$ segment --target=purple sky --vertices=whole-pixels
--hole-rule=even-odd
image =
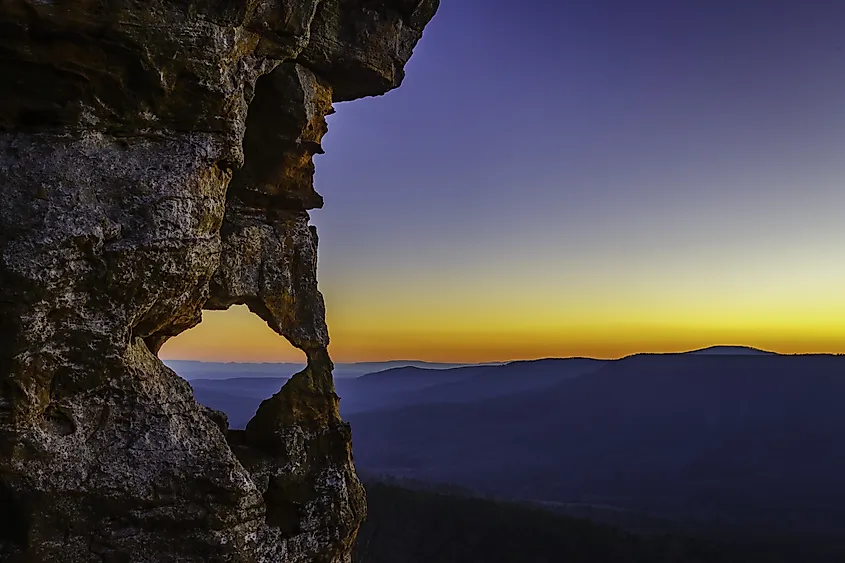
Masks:
[[[396,357],[466,360],[577,354],[614,354],[643,349],[668,349],[731,343],[755,344],[786,351],[845,351],[845,0],[445,0],[408,66],[405,85],[385,96],[338,105],[324,144],[327,154],[317,158],[317,190],[325,196],[325,208],[312,214],[320,232],[320,282],[327,299],[333,352],[338,360]]]

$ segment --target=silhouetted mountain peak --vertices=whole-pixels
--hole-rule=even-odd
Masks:
[[[448,377],[463,370],[476,368],[478,366],[467,366],[443,368],[433,367],[409,366],[399,366],[368,373],[363,375],[356,379],[368,381],[385,378],[394,378],[427,376],[436,378],[440,376],[444,377]]]
[[[696,355],[778,355],[777,353],[747,346],[731,345],[717,345],[687,352],[685,354]]]

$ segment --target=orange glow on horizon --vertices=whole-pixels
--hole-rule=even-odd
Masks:
[[[332,326],[330,351],[336,362],[375,361],[407,359],[462,363],[504,361],[535,358],[584,356],[599,358],[617,358],[640,352],[680,352],[715,345],[743,345],[784,353],[845,353],[845,330],[826,326],[812,330],[779,326],[761,327],[734,325],[713,326],[703,322],[693,325],[676,322],[646,323],[608,321],[604,324],[577,322],[555,326],[484,325],[458,326],[444,322],[442,327],[411,323],[387,328],[341,323]],[[243,307],[234,307],[228,311],[208,311],[204,313],[204,323],[166,343],[160,354],[162,358],[228,362],[303,362],[304,355],[275,333],[260,319]]]

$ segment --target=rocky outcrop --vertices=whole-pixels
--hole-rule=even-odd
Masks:
[[[401,84],[404,65],[436,9],[438,0],[199,0],[105,1],[9,0],[0,4],[0,297],[0,562],[344,562],[365,511],[363,491],[352,466],[349,429],[338,415],[323,302],[316,281],[317,236],[307,211],[323,204],[312,183],[313,165],[333,102],[381,94]],[[220,309],[243,303],[308,356],[308,367],[262,405],[244,432],[228,431],[225,416],[196,404],[189,386],[155,356],[165,340],[199,323],[202,308]]]

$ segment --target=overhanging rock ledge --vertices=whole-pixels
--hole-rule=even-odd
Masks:
[[[8,0],[0,4],[0,522],[0,562],[55,562],[348,562],[357,528],[365,513],[364,493],[352,465],[349,428],[339,418],[331,373],[324,305],[316,281],[317,236],[307,212],[323,203],[313,186],[313,164],[334,102],[382,94],[402,83],[404,65],[438,6],[438,0],[75,0]],[[263,404],[245,431],[228,431],[225,416],[196,404],[188,384],[161,363],[156,354],[165,341],[200,322],[202,308],[219,309],[243,303],[308,356],[308,367]]]

